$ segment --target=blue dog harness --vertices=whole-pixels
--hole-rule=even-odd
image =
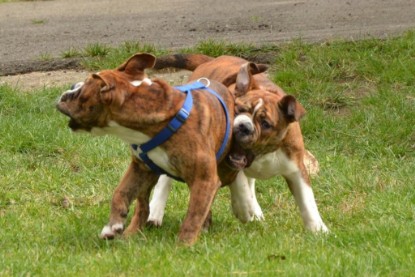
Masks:
[[[132,144],[131,146],[136,152],[139,148],[142,152],[137,155],[152,171],[159,175],[165,174],[177,180],[182,181],[179,177],[173,176],[157,165],[148,157],[148,152],[159,146],[168,140],[187,120],[193,107],[193,103],[192,90],[199,90],[201,89],[206,90],[217,98],[221,104],[224,110],[226,118],[226,129],[225,136],[219,150],[216,154],[217,161],[222,156],[229,138],[230,130],[229,113],[226,104],[220,95],[206,85],[199,81],[180,86],[176,86],[175,88],[187,94],[182,107],[172,120],[168,123],[167,127],[163,129],[151,139],[147,142],[140,145]]]

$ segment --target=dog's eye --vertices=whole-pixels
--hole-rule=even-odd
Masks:
[[[261,126],[263,129],[267,129],[271,128],[271,124],[267,121],[266,120],[262,120],[261,122]]]

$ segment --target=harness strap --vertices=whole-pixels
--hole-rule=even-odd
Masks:
[[[193,90],[204,89],[215,96],[220,102],[224,110],[226,118],[226,130],[224,139],[220,148],[216,154],[216,159],[220,158],[224,151],[229,138],[230,130],[229,114],[225,103],[221,96],[201,82],[192,83],[180,86],[176,86],[175,88],[187,94],[182,107],[172,120],[168,123],[167,127],[163,128],[160,132],[147,142],[140,145],[132,144],[131,146],[135,151],[142,150],[138,155],[139,157],[151,170],[159,175],[165,174],[179,181],[184,181],[179,178],[170,174],[153,162],[148,156],[148,152],[162,144],[170,138],[185,122],[189,116],[193,106],[193,99],[191,91]]]
[[[140,145],[139,147],[143,153],[148,152],[167,141],[183,124],[189,116],[193,106],[193,99],[192,95],[191,90],[186,90],[188,91],[184,91],[187,95],[184,102],[182,107],[172,120],[168,123],[167,127],[163,128],[160,132],[147,142]]]

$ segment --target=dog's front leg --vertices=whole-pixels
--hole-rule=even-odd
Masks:
[[[154,190],[151,202],[150,203],[150,214],[148,219],[148,223],[154,226],[161,226],[164,215],[167,199],[172,187],[173,179],[165,175],[161,175],[159,178]]]
[[[140,182],[140,187],[138,191],[137,201],[135,211],[128,228],[124,231],[123,235],[127,236],[135,234],[137,231],[142,229],[145,225],[149,216],[150,211],[149,202],[151,191],[155,184],[157,180],[158,176],[151,172],[146,172],[145,176],[141,176],[144,182]]]
[[[252,201],[254,212],[254,220],[256,220],[260,221],[264,220],[264,216],[261,208],[256,197],[255,185],[256,179],[254,178],[249,178],[248,176],[248,182],[253,198],[253,203]]]
[[[195,243],[202,228],[209,214],[212,203],[215,196],[221,184],[218,177],[216,175],[210,180],[204,180],[200,181],[196,180],[189,184],[190,190],[190,198],[188,211],[184,221],[181,227],[179,237],[179,241],[184,244],[189,246]]]
[[[305,168],[303,168],[285,175],[284,176],[300,210],[301,215],[306,229],[307,229],[313,232],[329,232],[320,215],[318,210],[313,191],[311,187],[307,173]]]
[[[104,227],[101,233],[100,237],[104,239],[113,239],[116,234],[120,234],[123,232],[124,228],[125,221],[127,217],[130,205],[132,201],[137,195],[147,181],[145,175],[149,173],[142,167],[144,166],[134,161],[132,161],[129,166],[119,185],[118,185],[113,194],[111,205],[111,210],[109,223]],[[154,176],[153,181],[155,184],[154,180],[158,177]]]
[[[252,221],[256,218],[259,220],[263,219],[262,211],[259,205],[255,196],[255,179],[251,178],[247,178],[244,172],[240,171],[233,182],[229,186],[231,194],[231,199],[232,209],[234,214],[240,221],[244,223]]]

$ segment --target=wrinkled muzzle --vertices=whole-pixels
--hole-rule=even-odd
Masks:
[[[56,108],[62,113],[70,117],[71,117],[71,115],[69,111],[68,102],[72,101],[77,97],[80,92],[82,85],[83,87],[84,82],[80,82],[71,86],[71,89],[64,92],[59,99],[57,103]]]
[[[70,118],[68,125],[73,131],[75,131],[79,129],[85,129],[80,122],[77,121],[72,114],[70,106],[70,103],[76,100],[84,83],[83,82],[79,82],[71,87],[71,89],[64,92],[59,99],[56,105],[57,110]]]

